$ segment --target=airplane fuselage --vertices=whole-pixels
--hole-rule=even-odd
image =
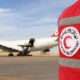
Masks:
[[[35,39],[33,47],[29,47],[27,51],[37,51],[49,49],[53,47],[58,45],[58,41],[56,41],[57,37],[52,38],[54,37],[51,37],[47,38]],[[13,41],[0,41],[0,45],[7,46],[5,47],[12,48],[19,51],[23,51],[22,47],[18,46],[21,45],[23,45],[30,42],[28,41],[30,40],[17,40]]]

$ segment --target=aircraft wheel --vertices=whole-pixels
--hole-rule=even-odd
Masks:
[[[22,53],[20,51],[18,55],[17,53],[17,56],[22,56]]]
[[[13,54],[9,54],[8,56],[15,56]]]
[[[16,55],[18,56],[26,56],[26,54],[19,53],[19,54]]]
[[[21,54],[17,54],[17,56],[23,56]]]
[[[19,54],[16,55],[19,56]]]
[[[21,55],[24,56],[26,56],[26,54]]]

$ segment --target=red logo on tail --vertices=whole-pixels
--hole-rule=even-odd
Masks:
[[[50,37],[58,37],[58,31],[57,31]]]

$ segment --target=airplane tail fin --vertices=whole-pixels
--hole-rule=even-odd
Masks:
[[[59,35],[57,30],[51,37],[58,37]]]

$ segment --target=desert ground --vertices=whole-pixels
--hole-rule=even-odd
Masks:
[[[13,57],[8,57],[7,54],[8,56],[8,52],[0,52],[0,80],[58,80],[58,57],[59,59],[58,55],[53,55],[55,56],[48,54],[45,55],[41,54],[40,53],[40,57],[38,53],[33,53],[36,55],[32,56],[27,56],[19,57],[21,56],[16,56],[17,53],[13,53],[16,55]]]

